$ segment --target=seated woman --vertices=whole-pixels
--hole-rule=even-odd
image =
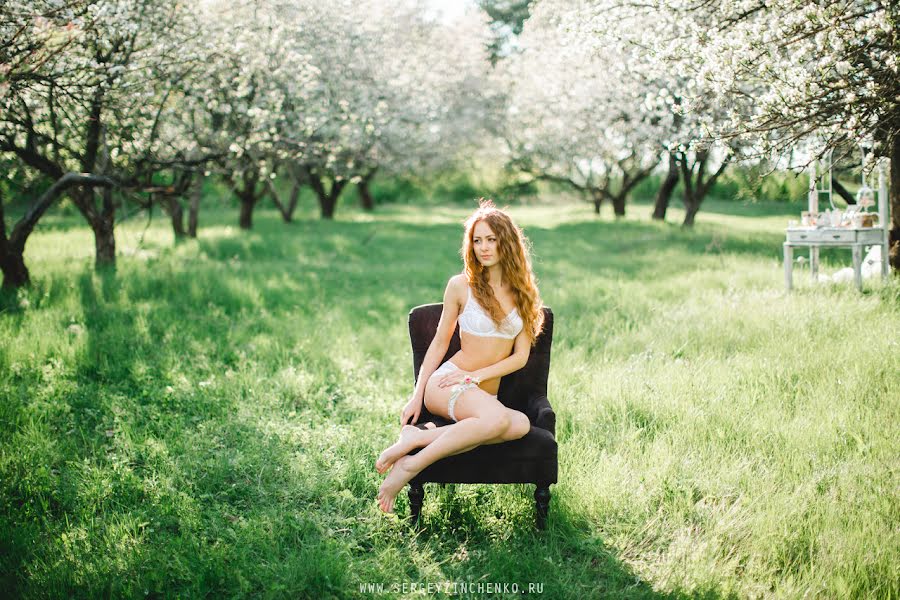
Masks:
[[[503,405],[497,398],[501,377],[525,366],[531,349],[543,326],[542,304],[529,258],[529,242],[522,231],[507,214],[488,200],[482,200],[479,208],[466,220],[462,251],[465,272],[452,277],[446,286],[442,314],[435,334],[421,366],[415,391],[401,412],[402,431],[397,442],[382,452],[375,465],[379,473],[390,472],[380,487],[377,500],[382,511],[391,513],[397,493],[417,474],[434,462],[444,457],[465,452],[480,445],[515,440],[527,434],[531,425],[526,415]],[[451,419],[454,423],[445,427],[422,430],[412,425],[418,421],[423,401],[431,413]],[[438,366],[449,345],[458,321],[462,348],[451,359]],[[424,448],[414,456],[407,455],[413,448]]]

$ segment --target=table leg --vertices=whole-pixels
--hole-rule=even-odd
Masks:
[[[882,278],[886,280],[889,275],[890,264],[889,266],[889,245],[886,240],[882,245],[881,257],[882,259]]]
[[[819,259],[819,246],[810,246],[810,266],[812,281],[817,284],[818,281]]]
[[[861,267],[862,257],[862,248],[858,243],[851,246],[854,275],[854,279],[857,289],[861,291],[862,289]]]
[[[793,257],[793,247],[786,243],[783,245],[784,259],[784,273],[786,290],[789,291],[792,289],[792,279]]]

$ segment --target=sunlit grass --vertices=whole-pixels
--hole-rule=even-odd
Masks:
[[[176,244],[164,217],[133,217],[116,230],[119,255],[116,273],[93,273],[93,236],[77,217],[51,216],[34,234],[25,253],[35,284],[4,302],[0,333],[0,572],[6,593],[25,596],[227,596],[358,597],[360,584],[441,581],[543,582],[545,597],[897,597],[900,593],[900,469],[900,294],[896,283],[867,282],[862,295],[850,285],[812,286],[800,272],[795,293],[784,294],[780,258],[783,227],[796,206],[740,205],[713,201],[704,206],[694,231],[682,231],[677,206],[666,223],[651,222],[649,204],[634,204],[623,221],[582,204],[515,206],[510,209],[532,239],[542,294],[556,315],[549,395],[558,415],[560,482],[554,487],[549,531],[534,533],[532,491],[526,486],[427,486],[422,533],[412,536],[400,519],[377,512],[374,456],[396,433],[398,411],[413,387],[406,317],[411,306],[440,300],[447,277],[458,271],[463,207],[386,206],[371,215],[341,205],[336,222],[319,222],[312,206],[303,206],[297,223],[284,226],[273,211],[261,210],[250,233],[237,229],[233,211],[203,212],[199,239]],[[850,259],[837,250],[824,256],[824,269],[843,267]],[[409,514],[404,493],[397,513]]]

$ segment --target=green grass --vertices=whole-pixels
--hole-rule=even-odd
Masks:
[[[372,468],[376,454],[396,436],[398,413],[413,385],[405,316],[412,306],[440,300],[447,277],[460,270],[458,251],[465,208],[388,206],[369,216],[342,204],[336,222],[321,222],[307,205],[294,225],[284,226],[273,211],[259,211],[253,232],[237,230],[235,210],[201,214],[200,239],[175,245],[165,219],[130,219],[117,230],[119,257],[116,273],[94,273],[92,237],[78,218],[49,215],[30,240],[26,255],[34,286],[6,300],[0,327],[0,579],[5,594],[28,597],[364,597],[359,585],[441,582],[540,582],[544,598],[900,597],[900,286],[869,281],[861,295],[851,285],[813,286],[798,272],[795,293],[784,294],[780,244],[786,219],[799,207],[708,201],[693,232],[648,220],[650,206],[636,203],[624,221],[593,217],[587,204],[511,208],[533,242],[541,291],[556,316],[549,394],[558,416],[560,482],[553,486],[549,530],[534,532],[531,486],[427,486],[421,533],[412,536],[401,519],[409,513],[405,493],[400,494],[396,517],[379,514],[374,499],[381,478]],[[849,252],[822,253],[825,272],[849,264]]]

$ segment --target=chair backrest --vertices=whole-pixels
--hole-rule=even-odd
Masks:
[[[521,369],[502,377],[498,395],[498,399],[510,408],[523,410],[529,397],[537,395],[546,396],[553,328],[553,312],[548,306],[543,308],[545,318],[543,330],[531,350],[527,364]],[[414,377],[417,381],[421,366],[434,335],[442,312],[443,303],[435,303],[415,307],[410,311],[408,323],[413,354]],[[459,326],[455,330],[446,354],[441,363],[452,357],[460,348]]]

